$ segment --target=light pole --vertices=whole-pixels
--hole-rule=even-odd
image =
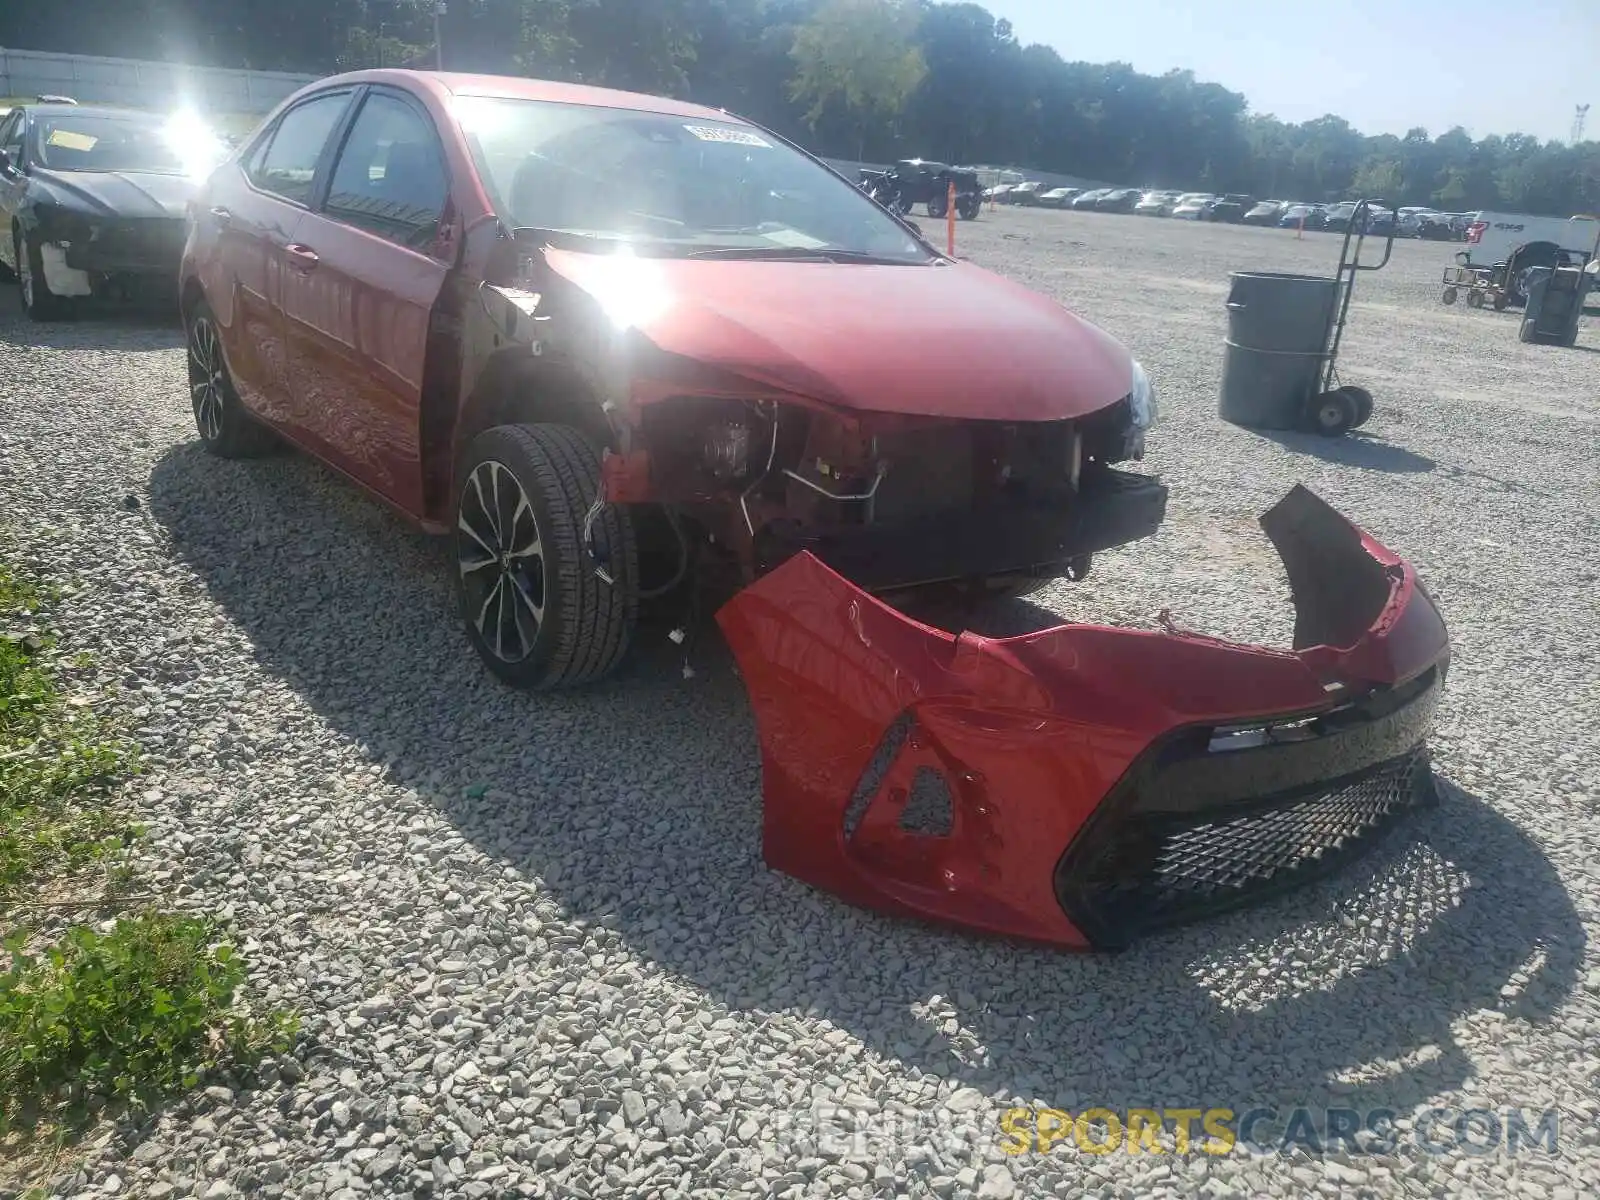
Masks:
[[[435,45],[435,64],[436,70],[443,70],[443,65],[441,18],[445,13],[447,7],[443,0],[439,0],[435,5],[433,10]]]

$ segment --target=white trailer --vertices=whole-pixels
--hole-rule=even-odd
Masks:
[[[1471,266],[1490,267],[1506,261],[1516,247],[1535,241],[1550,242],[1565,250],[1593,254],[1600,229],[1600,219],[1590,216],[1575,216],[1567,219],[1485,211],[1472,214],[1467,233],[1467,256]]]

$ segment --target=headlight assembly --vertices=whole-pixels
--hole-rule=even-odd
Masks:
[[[1132,430],[1139,433],[1146,431],[1155,424],[1159,416],[1159,410],[1154,390],[1147,373],[1138,361],[1134,360],[1132,364],[1129,403]]]

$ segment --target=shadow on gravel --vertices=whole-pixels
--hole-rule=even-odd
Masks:
[[[513,693],[492,682],[468,651],[450,608],[445,555],[374,504],[297,455],[242,464],[218,462],[193,443],[170,450],[152,473],[151,512],[204,587],[248,637],[264,670],[288,681],[326,723],[432,805],[484,856],[537,876],[573,917],[615,930],[634,953],[705,990],[713,1008],[809,1013],[852,1033],[877,1055],[996,1094],[1018,1094],[1063,1107],[1342,1104],[1403,1107],[1466,1082],[1473,1068],[1453,1032],[1462,1019],[1546,1021],[1572,990],[1584,947],[1584,931],[1561,881],[1537,845],[1482,798],[1448,787],[1441,807],[1418,817],[1342,876],[1249,912],[1163,935],[1116,957],[1081,956],[965,936],[857,911],[765,869],[759,860],[759,763],[749,710],[719,639],[701,651],[697,680],[680,679],[676,648],[646,654],[625,679],[582,692],[540,696]],[[449,905],[421,874],[419,905]],[[1371,1062],[1385,1067],[1329,1084]],[[264,586],[271,575],[297,586]]]
[[[130,307],[102,306],[79,309],[64,320],[33,322],[23,314],[14,289],[0,286],[0,346],[41,347],[52,350],[91,350],[98,341],[105,341],[107,349],[128,350],[169,350],[184,343],[184,326],[176,313],[163,307]]]
[[[1311,455],[1328,462],[1397,474],[1432,472],[1439,465],[1432,459],[1358,431],[1353,431],[1341,437],[1329,437],[1292,431],[1257,431],[1262,436],[1281,445],[1294,453]]]

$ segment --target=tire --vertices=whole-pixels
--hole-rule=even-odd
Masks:
[[[44,276],[41,257],[38,247],[25,237],[19,229],[13,229],[13,246],[18,267],[16,272],[24,310],[31,320],[42,322],[58,320],[67,315],[68,306],[64,298],[55,296],[50,290]]]
[[[592,522],[592,540],[612,581],[597,576],[598,564],[584,543],[584,524],[601,485],[600,454],[578,430],[561,425],[499,425],[477,436],[467,448],[458,470],[455,533],[457,595],[467,636],[492,673],[513,687],[549,690],[597,681],[615,670],[626,656],[638,619],[638,555],[633,521],[624,508],[604,505]]]
[[[1077,583],[1087,578],[1092,567],[1093,554],[1082,554],[1057,567],[1053,573],[1045,575],[1028,574],[993,577],[984,581],[985,598],[989,600],[1025,599],[1043,590],[1059,579],[1067,579]]]
[[[1313,432],[1326,437],[1339,436],[1347,432],[1357,424],[1358,409],[1356,400],[1343,389],[1330,391],[1313,398],[1310,414],[1310,423]]]
[[[235,459],[258,457],[272,452],[278,446],[275,435],[251,416],[241,402],[225,361],[214,315],[205,302],[200,300],[185,314],[186,356],[191,404],[201,442],[208,452],[220,458]]]
[[[957,209],[957,214],[960,219],[970,221],[978,218],[981,211],[981,200],[958,200]]]
[[[1467,301],[1468,306],[1475,309],[1479,309],[1483,306],[1484,300],[1482,292],[1475,289],[1468,292]]]
[[[1359,427],[1365,425],[1370,419],[1374,410],[1374,403],[1372,395],[1366,389],[1356,386],[1347,385],[1339,389],[1354,401],[1356,412],[1356,417],[1352,427]]]
[[[1445,288],[1442,298],[1444,305],[1454,305],[1457,300],[1458,293],[1456,287]]]
[[[1499,312],[1503,311],[1507,308],[1511,301],[1506,292],[1500,291],[1495,294],[1492,304],[1494,311]]]
[[[934,200],[928,201],[926,205],[927,213],[930,219],[942,219],[946,217],[949,211],[947,198],[941,197]]]

